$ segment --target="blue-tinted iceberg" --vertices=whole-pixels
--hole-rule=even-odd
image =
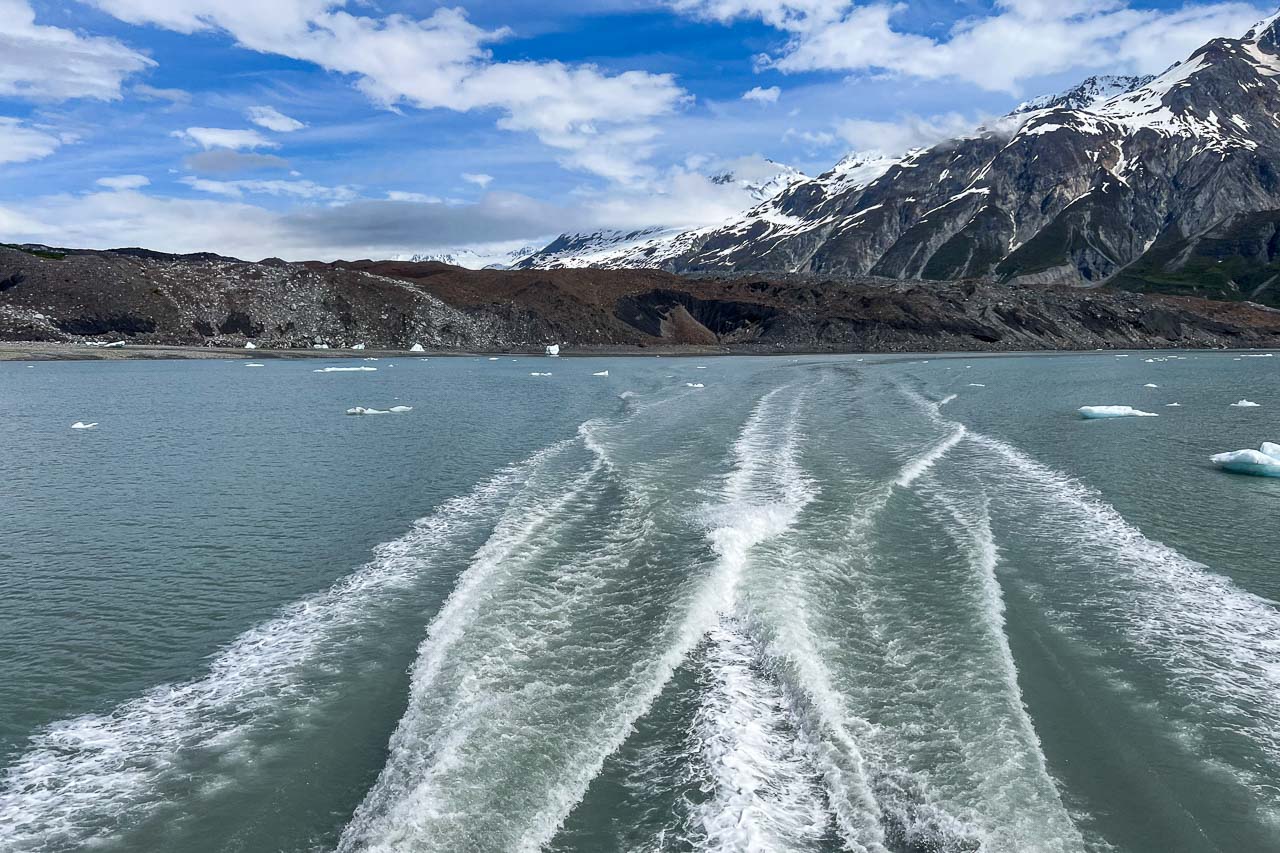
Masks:
[[[1280,477],[1280,445],[1265,441],[1259,450],[1243,450],[1218,454],[1211,457],[1212,463],[1226,471],[1257,476]]]
[[[1078,409],[1081,416],[1086,419],[1102,419],[1128,417],[1158,417],[1158,414],[1138,410],[1128,406],[1083,406]]]

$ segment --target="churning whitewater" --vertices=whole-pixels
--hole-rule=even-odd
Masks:
[[[868,364],[839,360],[700,367],[696,386],[684,365],[637,369],[622,361],[583,372],[615,383],[588,419],[517,463],[489,469],[328,588],[295,601],[223,645],[190,679],[169,681],[122,703],[41,725],[8,760],[0,790],[0,850],[266,850],[251,824],[225,836],[202,815],[233,823],[251,804],[341,770],[313,756],[368,725],[372,764],[346,784],[326,820],[274,832],[271,849],[365,853],[452,851],[678,851],[936,853],[1280,849],[1280,618],[1270,590],[1206,545],[1194,558],[1159,540],[1044,446],[1026,446],[990,416],[991,387],[1015,382],[993,362],[968,368],[939,359]],[[1163,429],[1141,421],[1081,421],[1065,401],[1056,441],[1099,440],[1100,429]],[[407,419],[347,419],[342,429],[403,429]],[[1227,487],[1270,488],[1269,481],[1243,477]]]

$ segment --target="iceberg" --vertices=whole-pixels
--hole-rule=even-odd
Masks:
[[[1211,457],[1211,463],[1226,471],[1257,476],[1280,477],[1280,445],[1265,441],[1259,450],[1242,450],[1217,454]]]
[[[253,342],[250,341],[245,343],[244,349],[252,350],[257,348]]]
[[[96,422],[85,423],[78,421],[71,425],[71,429],[84,430],[96,428],[100,423]]]
[[[346,410],[346,415],[377,415],[390,413],[390,410],[380,410],[358,406]]]
[[[609,370],[604,371],[596,372],[591,375],[599,377],[609,377]]]
[[[1250,401],[1247,399],[1242,399],[1237,402],[1232,404],[1231,407],[1238,407],[1243,408],[1260,407],[1260,404]]]
[[[547,345],[545,349],[545,354],[550,357],[558,357],[560,350],[560,346],[556,343],[551,345]]]
[[[406,413],[412,411],[414,407],[400,405],[391,407],[389,411],[392,413]]]
[[[321,373],[356,372],[375,372],[379,368],[366,366],[358,366],[356,367],[329,367],[312,370],[314,372]]]
[[[322,343],[313,344],[312,349],[319,350],[329,350],[329,345]]]
[[[686,386],[690,388],[700,389],[706,386],[702,383],[686,383]]]
[[[359,343],[352,346],[351,349],[354,350],[363,351],[366,347],[364,343]]]
[[[1159,417],[1154,413],[1149,413],[1126,406],[1083,406],[1078,409],[1081,416],[1086,419],[1103,419],[1127,417]]]
[[[419,343],[414,343],[410,348],[409,352],[424,352],[423,346]]]

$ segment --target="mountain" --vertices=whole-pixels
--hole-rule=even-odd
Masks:
[[[542,249],[528,253],[510,266],[519,269],[612,268],[664,268],[698,244],[700,237],[716,228],[688,229],[652,226],[633,230],[601,230],[593,232],[563,234]],[[745,197],[759,205],[767,202],[789,188],[808,179],[804,174],[789,166],[766,160],[747,174],[728,170],[711,176],[711,183],[722,185],[735,184]]]
[[[595,266],[631,266],[644,263],[676,271],[759,271],[932,280],[984,278],[1007,282],[1094,284],[1105,282],[1149,291],[1202,292],[1225,298],[1253,298],[1280,306],[1280,291],[1255,275],[1265,254],[1232,238],[1243,231],[1251,235],[1280,208],[1280,15],[1261,22],[1240,38],[1217,38],[1155,78],[1093,78],[1067,92],[1035,101],[973,133],[899,158],[846,161],[817,178],[797,181],[737,219],[722,226],[664,236],[658,246],[593,257]],[[1212,261],[1220,272],[1244,277],[1197,288],[1191,280],[1206,268],[1203,252],[1225,252],[1237,245],[1242,253]]]
[[[1181,297],[974,282],[931,283],[780,275],[686,277],[655,270],[469,270],[433,262],[381,261],[286,263],[275,259],[252,263],[214,256],[0,246],[0,340],[42,343],[0,347],[0,354],[42,352],[83,357],[171,352],[131,349],[144,344],[231,348],[225,354],[240,355],[247,340],[255,343],[254,359],[279,351],[311,352],[314,345],[404,350],[415,344],[441,350],[541,352],[547,343],[561,343],[568,353],[656,347],[705,347],[744,352],[878,352],[1166,347],[1280,347],[1280,312],[1256,306]],[[124,350],[76,344],[127,341]]]
[[[1086,110],[1094,107],[1111,98],[1128,93],[1147,85],[1155,80],[1155,75],[1100,75],[1087,78],[1079,84],[1063,92],[1038,97],[1021,104],[1010,113],[1014,115],[1048,109],[1063,108],[1077,110]]]
[[[513,250],[483,251],[471,248],[450,249],[433,252],[421,252],[395,258],[395,260],[429,263],[440,263],[472,269],[506,269],[511,267],[523,258],[537,251],[536,247],[524,246]]]

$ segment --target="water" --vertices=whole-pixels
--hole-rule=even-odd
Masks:
[[[1273,360],[1193,352],[1165,360],[1099,354],[1040,357],[382,360],[376,372],[313,373],[315,362],[151,362],[0,364],[0,447],[7,477],[0,501],[0,846],[5,851],[820,851],[1280,851],[1280,481],[1225,475],[1207,464],[1208,455],[1280,439],[1280,386]],[[1132,404],[1161,418],[1083,422],[1073,412],[1081,404]],[[353,406],[413,405],[410,414],[347,418]],[[1229,408],[1246,395],[1262,408]]]

